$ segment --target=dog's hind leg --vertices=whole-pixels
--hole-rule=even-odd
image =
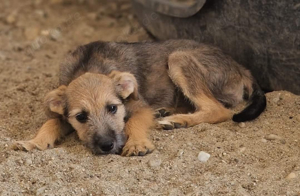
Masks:
[[[62,138],[73,130],[71,126],[68,123],[63,121],[58,118],[54,118],[56,119],[50,119],[45,123],[43,125],[40,129],[37,134],[33,139],[26,141],[18,141],[13,144],[12,148],[15,150],[21,150],[30,151],[34,149],[45,150],[49,148],[53,148],[56,142]]]
[[[180,88],[185,97],[187,97],[194,106],[195,108],[195,112],[190,114],[177,114],[166,117],[162,119],[159,123],[164,129],[169,129],[187,127],[193,126],[202,123],[217,123],[225,121],[232,117],[231,111],[226,108],[218,101],[214,97],[208,87],[204,78],[204,74],[207,74],[206,70],[196,58],[192,55],[187,52],[173,52],[169,57],[168,61],[169,75],[171,79],[178,88]]]

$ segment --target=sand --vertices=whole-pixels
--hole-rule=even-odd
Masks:
[[[143,157],[122,157],[118,155],[94,156],[77,138],[73,133],[55,148],[44,151],[35,150],[31,152],[14,151],[9,148],[14,141],[32,138],[46,119],[42,105],[44,94],[58,86],[58,67],[65,54],[79,45],[96,40],[115,41],[135,41],[151,39],[138,23],[131,11],[129,1],[94,1],[30,0],[24,1],[12,0],[8,1],[0,0],[0,143],[0,195],[169,195],[173,196],[178,195],[284,195],[291,196],[300,195],[300,97],[284,91],[267,93],[268,105],[266,111],[255,121],[238,124],[230,121],[214,125],[203,124],[187,129],[178,129],[173,131],[153,130],[150,135],[157,149],[153,153]],[[198,161],[198,155],[201,150],[211,155],[207,162]]]

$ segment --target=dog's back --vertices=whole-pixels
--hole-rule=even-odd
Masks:
[[[61,65],[60,74],[60,84],[66,85],[79,76],[86,72],[90,72],[101,73],[107,75],[113,70],[125,71],[134,74],[139,84],[139,92],[148,103],[154,108],[165,107],[169,107],[175,104],[178,88],[170,78],[168,72],[169,66],[168,62],[170,54],[181,51],[191,54],[197,63],[197,69],[202,72],[197,77],[203,81],[212,95],[226,107],[230,107],[234,106],[248,96],[248,97],[253,98],[252,94],[253,90],[253,79],[250,72],[237,63],[231,58],[223,53],[220,49],[190,40],[168,40],[170,41],[154,42],[124,43],[106,42],[94,42],[80,47],[68,56],[65,62]],[[263,103],[266,98],[258,98],[261,104],[261,108],[265,107]],[[255,83],[255,92],[261,92],[257,94],[263,94]],[[190,87],[194,85],[194,81],[188,79]],[[183,70],[184,77],[189,77],[188,72]],[[257,113],[261,113],[263,109],[260,109]],[[188,66],[183,69],[188,69],[192,67]],[[196,74],[201,72],[194,72],[191,74]],[[242,121],[238,118],[234,118],[238,121]]]

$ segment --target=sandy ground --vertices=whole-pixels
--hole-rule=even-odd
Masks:
[[[266,111],[255,121],[239,124],[228,122],[215,125],[203,124],[192,128],[169,131],[153,130],[151,136],[157,148],[153,153],[144,157],[133,157],[127,158],[117,155],[95,156],[79,142],[75,134],[71,135],[64,142],[53,149],[43,151],[23,152],[10,150],[10,146],[13,141],[32,138],[46,119],[42,106],[43,97],[48,91],[57,87],[58,78],[57,76],[59,63],[67,52],[79,45],[95,40],[134,41],[150,39],[132,15],[128,1],[94,1],[28,0],[24,1],[12,0],[0,0],[0,142],[0,195],[172,195],[277,195],[300,196],[300,97],[287,92],[274,92],[267,94],[268,104]],[[199,161],[197,157],[200,151],[205,151],[211,155],[210,159],[205,163]]]

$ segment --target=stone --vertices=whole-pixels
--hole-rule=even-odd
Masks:
[[[211,155],[203,151],[199,151],[201,152],[198,154],[198,160],[202,162],[207,162]]]
[[[31,159],[26,159],[25,163],[27,164],[25,165],[32,165],[32,163],[33,163]]]
[[[51,39],[55,41],[59,40],[62,36],[61,31],[60,31],[57,29],[51,29],[49,32]]]
[[[246,147],[242,147],[239,149],[240,153],[243,153],[246,149]]]
[[[45,191],[46,193],[46,188],[48,187],[44,186],[36,190],[36,194],[37,196],[40,195],[44,195]]]
[[[243,122],[241,122],[240,124],[239,122],[239,127],[243,128],[247,125]]]
[[[162,162],[160,159],[151,159],[148,163],[148,165],[152,168],[156,168],[160,166]]]
[[[184,153],[185,152],[181,149],[179,149],[177,153],[177,157],[182,157],[182,156]]]
[[[14,24],[16,22],[17,18],[16,12],[14,12],[10,14],[6,17],[6,22],[9,24]]]
[[[260,140],[264,143],[268,142],[267,141],[267,140],[263,138]]]
[[[266,136],[265,139],[270,140],[278,140],[282,138],[274,134],[270,134]]]
[[[35,12],[39,17],[46,18],[47,16],[47,14],[42,10],[36,10]]]
[[[291,172],[291,173],[287,175],[286,179],[292,179],[296,178],[296,174],[293,172]]]

